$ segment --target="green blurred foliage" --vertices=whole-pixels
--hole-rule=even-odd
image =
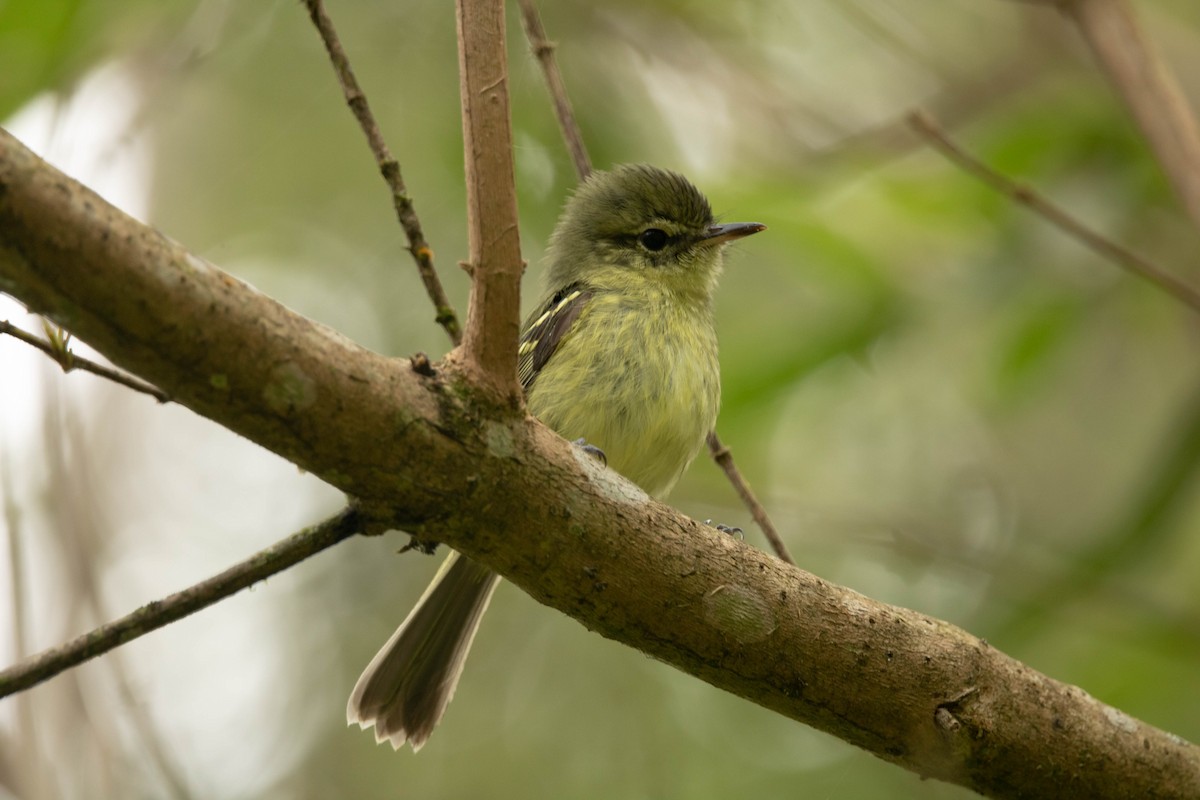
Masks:
[[[1200,492],[1200,376],[1195,315],[930,152],[901,122],[910,107],[929,107],[972,152],[1119,241],[1195,282],[1199,241],[1130,120],[1063,18],[1034,4],[917,0],[840,3],[617,2],[603,5],[567,0],[542,9],[595,164],[647,160],[691,174],[726,220],[758,219],[771,229],[731,251],[719,301],[725,399],[719,430],[805,568],[878,598],[952,620],[1029,664],[1157,726],[1200,740]],[[279,737],[303,729],[246,797],[763,797],[950,798],[967,793],[918,778],[596,637],[504,586],[497,596],[444,725],[421,754],[394,753],[341,726],[343,701],[359,670],[420,593],[434,565],[417,557],[385,558],[390,543],[368,541],[341,548],[290,597],[283,681],[295,707],[231,737]],[[0,109],[6,116],[43,92],[66,104],[91,70],[114,65],[139,97],[131,127],[151,151],[150,221],[212,262],[369,347],[398,356],[446,351],[378,175],[300,3],[217,0],[106,3],[11,0],[0,4]],[[453,302],[466,309],[464,198],[453,11],[446,2],[331,4],[330,11],[413,196]],[[509,28],[516,165],[529,298],[537,294],[542,247],[575,177],[513,8]],[[1196,104],[1200,104],[1200,15],[1188,0],[1159,0],[1137,8]],[[752,544],[762,543],[716,467],[696,464],[671,500],[688,514],[744,526]],[[195,764],[185,769],[195,797],[213,786]],[[188,740],[163,735],[177,762],[188,763]],[[196,686],[219,703],[227,687]],[[139,762],[136,746],[112,762]],[[71,730],[46,731],[48,747]]]

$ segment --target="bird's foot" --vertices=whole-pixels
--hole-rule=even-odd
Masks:
[[[719,531],[727,534],[735,536],[740,539],[744,539],[743,530],[741,527],[729,526],[723,524],[715,523],[710,519],[709,519],[704,522]]]
[[[573,441],[572,443],[594,458],[598,460],[605,466],[607,466],[607,458],[604,452],[599,448],[586,442],[582,437]]]

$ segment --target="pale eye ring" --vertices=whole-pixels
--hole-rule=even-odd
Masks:
[[[642,232],[638,238],[639,243],[646,249],[653,252],[661,251],[667,245],[669,237],[663,230],[655,228],[651,228]]]

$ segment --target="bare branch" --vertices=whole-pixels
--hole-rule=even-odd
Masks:
[[[657,503],[529,417],[502,413],[453,360],[442,362],[432,377],[403,359],[384,359],[299,316],[122,214],[0,133],[0,286],[27,305],[56,319],[71,319],[71,329],[119,366],[146,376],[183,403],[357,496],[365,520],[408,530],[424,540],[443,542],[502,575],[539,601],[576,618],[584,625],[752,702],[816,727],[908,769],[997,797],[1122,798],[1194,798],[1200,782],[1200,749],[1037,672],[948,623],[868,598],[804,572]]]
[[[769,543],[779,558],[789,564],[796,564],[785,543],[774,526],[757,497],[734,463],[731,451],[723,444],[714,430],[707,436],[707,443],[711,457],[724,472],[755,521],[763,532]]]
[[[1142,32],[1128,0],[1059,0],[1058,6],[1074,20],[1103,68],[1128,107],[1193,222],[1200,228],[1200,131],[1196,119],[1176,81],[1149,39]]]
[[[533,0],[519,0],[524,28],[532,52],[539,60],[547,86],[553,101],[559,126],[580,180],[584,179],[592,172],[592,165],[563,80],[554,55],[555,45],[548,40],[537,8]]]
[[[45,353],[66,372],[78,369],[94,374],[136,391],[153,397],[161,403],[171,402],[171,398],[168,394],[151,385],[108,367],[78,356],[69,350],[68,336],[56,341],[44,341],[5,320],[0,320],[0,335],[9,335]]]
[[[437,312],[436,320],[445,330],[455,347],[462,342],[462,332],[456,314],[446,295],[434,265],[432,249],[426,240],[412,201],[402,178],[399,163],[391,154],[371,110],[365,93],[361,90],[332,22],[324,8],[323,0],[305,0],[312,22],[319,32],[343,91],[344,97],[365,135],[380,172],[389,188],[396,214],[409,242],[409,249],[415,261],[425,289]]]
[[[953,141],[941,126],[926,112],[916,110],[908,116],[909,124],[940,152],[965,171],[1016,202],[1029,208],[1103,257],[1132,273],[1141,277],[1196,311],[1200,311],[1200,291],[1167,271],[1089,228],[1083,223],[1027,186],[1015,182],[997,172],[973,156]]]
[[[64,645],[45,651],[0,672],[0,697],[4,697],[46,681],[64,671],[202,609],[287,568],[362,531],[364,526],[357,510],[349,508],[322,522],[305,529],[267,548],[213,577],[161,600],[151,603],[124,617],[87,633]]]
[[[467,369],[479,371],[479,379],[510,398],[520,398],[521,391],[517,378],[517,345],[520,328],[520,279],[525,266],[521,258],[514,179],[503,0],[457,0],[456,7],[468,209],[469,253],[467,267],[473,281],[463,348]]]
[[[406,418],[380,414],[390,396],[402,404],[431,402],[409,392],[413,386],[393,376],[413,373],[408,363],[369,352],[330,329],[316,325],[185,250],[182,246],[116,209],[93,192],[56,171],[4,131],[0,131],[0,286],[35,312],[64,323],[116,365],[162,388],[177,402],[255,441],[271,441],[276,453],[347,491],[354,491],[318,453],[333,454],[305,431],[314,424],[336,430],[332,438],[346,444],[370,430],[377,441],[369,449],[386,451],[404,439],[417,446],[430,432],[406,424]],[[344,459],[358,459],[351,449],[341,447]],[[365,395],[373,397],[369,404],[356,402]],[[187,386],[185,395],[169,388]]]

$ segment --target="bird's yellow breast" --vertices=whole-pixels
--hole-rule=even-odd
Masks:
[[[720,397],[717,345],[710,307],[705,303],[682,302],[664,292],[634,299],[619,293],[598,292],[589,302],[528,390],[529,411],[567,439],[583,439],[604,451],[610,466],[655,497],[666,495],[698,452],[717,417]]]

